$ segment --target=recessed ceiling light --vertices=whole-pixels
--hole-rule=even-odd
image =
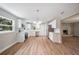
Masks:
[[[35,12],[39,12],[39,9],[34,9],[36,10],[32,10]]]
[[[36,12],[39,12],[39,9],[37,9]]]

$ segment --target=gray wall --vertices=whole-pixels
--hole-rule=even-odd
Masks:
[[[73,28],[73,32],[72,32],[74,36],[79,36],[79,22],[75,23],[74,23],[72,27]]]

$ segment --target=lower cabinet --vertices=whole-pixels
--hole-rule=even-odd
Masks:
[[[18,33],[17,34],[17,41],[20,42],[24,42],[25,38],[25,32],[23,31]]]
[[[49,38],[52,42],[57,43],[61,43],[61,35],[58,33],[49,32]]]

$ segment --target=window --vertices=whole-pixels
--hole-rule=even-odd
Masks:
[[[0,17],[0,31],[12,31],[12,25],[13,21],[4,17]]]

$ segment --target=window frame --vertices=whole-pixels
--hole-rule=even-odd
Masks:
[[[12,30],[4,30],[0,31],[0,33],[2,33],[13,32],[14,30],[14,20],[3,16],[0,16],[1,17],[7,20],[11,20],[12,22],[12,24],[10,25],[4,24],[0,24],[0,26],[11,26],[12,28]]]

